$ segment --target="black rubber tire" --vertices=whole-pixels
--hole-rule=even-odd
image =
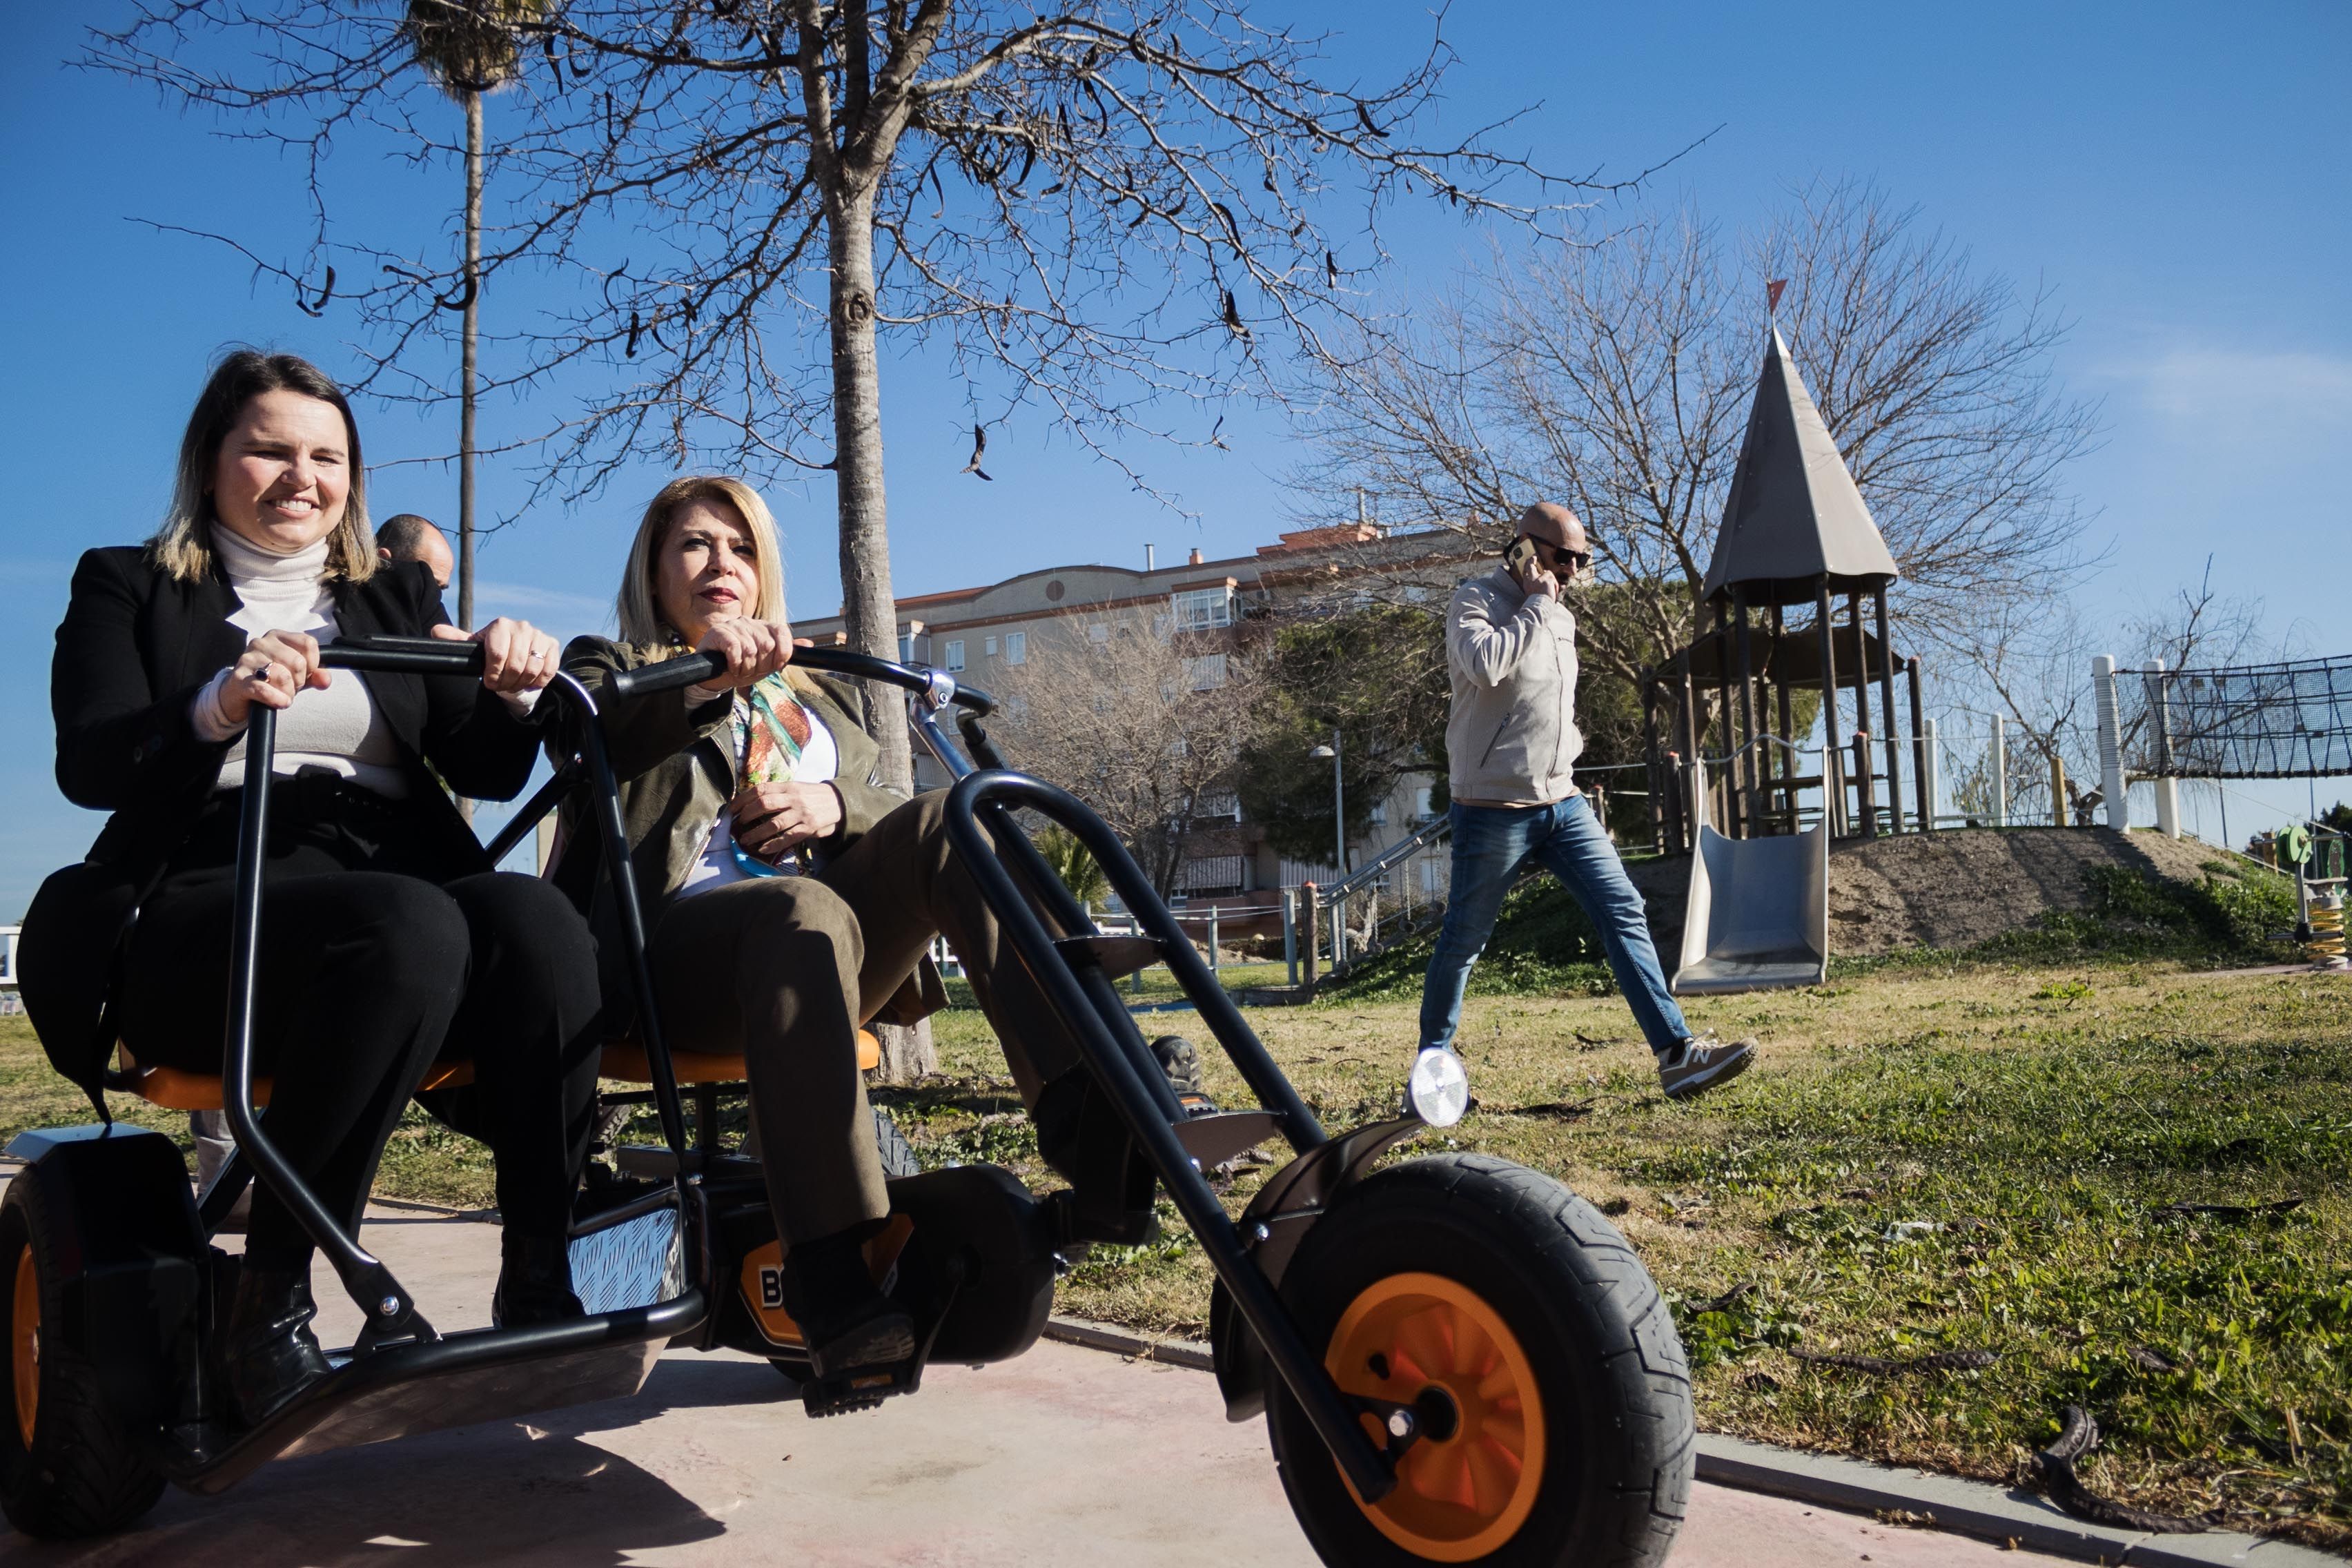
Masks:
[[[1487,1155],[1453,1154],[1412,1161],[1369,1177],[1310,1230],[1284,1276],[1283,1294],[1315,1347],[1326,1346],[1345,1309],[1380,1278],[1415,1271],[1441,1275],[1474,1290],[1506,1321],[1521,1343],[1544,1401],[1548,1443],[1542,1486],[1526,1520],[1509,1539],[1475,1562],[1509,1568],[1653,1568],[1665,1560],[1685,1511],[1695,1461],[1695,1429],[1686,1359],[1664,1302],[1631,1247],[1608,1221],[1558,1181]],[[1389,1540],[1354,1500],[1324,1445],[1277,1374],[1269,1374],[1268,1428],[1284,1486],[1306,1534],[1325,1563],[1346,1568],[1389,1568],[1433,1561]]]
[[[886,1109],[878,1105],[870,1106],[883,1174],[887,1179],[920,1174],[922,1167],[911,1146],[898,1128]]]
[[[29,1250],[44,1325],[65,1321],[60,1259],[82,1250],[63,1230],[68,1223],[64,1205],[51,1201],[38,1165],[18,1173],[0,1205],[0,1323],[10,1323],[8,1343],[0,1349],[0,1510],[20,1531],[38,1539],[61,1540],[103,1535],[121,1530],[152,1510],[165,1482],[148,1464],[98,1394],[96,1374],[85,1359],[46,1332],[37,1341],[37,1397],[32,1443],[25,1444],[16,1413],[12,1312],[17,1273]]]

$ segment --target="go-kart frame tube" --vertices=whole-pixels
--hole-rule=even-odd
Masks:
[[[291,1211],[364,1314],[361,1347],[438,1338],[391,1270],[346,1233],[266,1134],[253,1109],[254,1022],[270,791],[267,785],[242,790],[223,1071],[223,1105],[240,1153]],[[576,680],[559,674],[557,680],[580,713],[583,756],[598,786],[599,825],[624,920],[625,941],[641,1002],[651,994],[633,873],[594,702]],[[320,648],[321,668],[422,675],[478,675],[483,664],[480,645],[425,638],[349,639]],[[668,1051],[653,1008],[641,1006],[642,1031],[665,1136],[677,1158],[682,1213],[686,1175],[682,1113]],[[274,758],[277,710],[258,704],[251,710],[246,737],[246,778],[270,780]]]
[[[1034,809],[1074,834],[1094,857],[1136,918],[1158,941],[1166,961],[1235,1064],[1260,1092],[1268,1108],[1306,1116],[1305,1108],[1228,999],[1220,1013],[1212,1004],[1223,994],[1118,839],[1084,803],[1054,785],[1013,772],[989,771],[964,777],[949,793],[945,816],[950,841],[1029,971],[1070,1030],[1084,1059],[1108,1091],[1243,1315],[1359,1496],[1374,1503],[1394,1488],[1396,1479],[1268,1280],[1245,1250],[1240,1234],[1065,956],[992,849],[977,815],[983,806]]]

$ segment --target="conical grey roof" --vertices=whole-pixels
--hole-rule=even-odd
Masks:
[[[1775,325],[1769,331],[1764,362],[1703,595],[1707,599],[1739,584],[1753,604],[1811,603],[1818,577],[1827,573],[1833,592],[1878,587],[1898,577],[1896,566]]]

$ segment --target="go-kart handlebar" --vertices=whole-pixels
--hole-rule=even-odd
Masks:
[[[943,682],[949,689],[936,705],[950,703],[978,717],[994,712],[997,704],[988,692],[952,680],[942,672],[920,669],[842,647],[795,646],[791,662],[799,667],[860,678],[898,687],[919,695],[930,696]],[[614,698],[626,699],[681,689],[705,682],[723,672],[724,662],[715,654],[694,653],[616,673],[605,685]]]
[[[484,664],[484,649],[479,643],[431,637],[367,636],[340,637],[337,641],[320,646],[320,664],[322,668],[425,676],[443,675],[479,675]]]

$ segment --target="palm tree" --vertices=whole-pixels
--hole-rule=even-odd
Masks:
[[[519,28],[543,20],[547,6],[540,0],[409,0],[406,26],[418,62],[465,110],[467,125],[464,266],[457,301],[462,310],[460,472],[457,620],[462,627],[472,630],[474,618],[476,409],[481,215],[484,173],[483,95],[512,79],[520,71]]]

